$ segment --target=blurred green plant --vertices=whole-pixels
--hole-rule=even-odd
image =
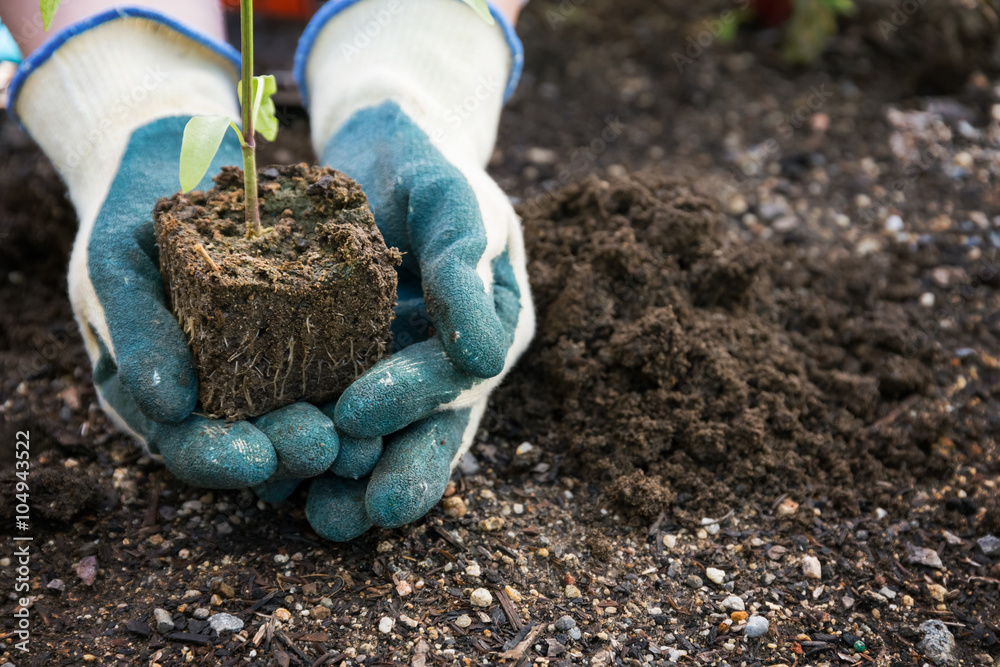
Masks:
[[[808,64],[814,62],[824,51],[829,41],[837,32],[838,17],[852,15],[856,9],[853,0],[794,0],[793,10],[790,18],[785,27],[785,39],[782,53],[787,62],[795,64]]]

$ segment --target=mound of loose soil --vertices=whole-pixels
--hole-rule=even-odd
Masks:
[[[585,478],[610,484],[611,497],[635,516],[652,519],[665,510],[717,513],[749,501],[770,501],[789,491],[812,497],[849,516],[871,501],[890,508],[894,489],[982,453],[983,438],[994,438],[1000,418],[1000,369],[996,313],[998,272],[985,270],[969,284],[962,308],[953,312],[926,307],[924,270],[941,264],[937,248],[897,245],[889,253],[867,256],[845,249],[807,247],[792,236],[750,243],[726,225],[713,202],[680,183],[652,174],[640,174],[608,182],[592,177],[523,212],[539,326],[537,340],[502,393],[502,410],[534,435],[563,450]]]

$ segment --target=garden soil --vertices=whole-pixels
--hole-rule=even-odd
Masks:
[[[185,486],[111,426],[97,405],[86,357],[66,298],[65,269],[76,221],[52,167],[13,123],[0,119],[0,520],[10,526],[16,432],[31,432],[30,653],[15,650],[12,551],[0,554],[0,660],[18,665],[470,665],[844,665],[889,667],[927,664],[926,622],[954,637],[953,665],[993,667],[1000,656],[1000,462],[997,449],[1000,225],[1000,74],[992,57],[959,54],[942,78],[913,56],[934,55],[936,17],[917,12],[887,38],[876,27],[893,9],[876,6],[869,22],[847,22],[820,62],[806,69],[782,65],[779,30],[741,31],[734,42],[692,48],[691,63],[676,57],[733,4],[593,0],[583,3],[531,2],[517,25],[526,48],[525,75],[502,117],[498,144],[488,168],[523,216],[539,325],[536,341],[493,398],[477,438],[439,506],[412,526],[370,532],[346,545],[323,542],[304,520],[305,490],[279,505],[260,504],[250,491],[206,491]],[[279,141],[261,148],[261,164],[311,161],[302,109],[287,105]],[[748,613],[768,622],[763,636],[746,637]],[[210,619],[230,613],[239,632],[213,629]],[[486,607],[472,604],[473,590],[490,592]],[[957,11],[978,11],[988,3],[953,3]],[[301,30],[269,21],[260,31]]]
[[[501,409],[550,447],[565,454],[568,463],[585,479],[611,482],[610,494],[629,513],[651,521],[662,512],[723,514],[733,505],[791,494],[809,496],[838,513],[856,517],[862,504],[895,505],[894,489],[917,478],[945,472],[955,460],[979,459],[982,443],[1000,428],[1000,346],[996,337],[1000,266],[956,266],[971,282],[961,287],[962,312],[931,311],[919,299],[936,291],[929,272],[941,262],[940,249],[929,243],[889,242],[884,253],[863,256],[837,244],[818,248],[792,236],[760,242],[726,225],[717,203],[681,182],[643,173],[605,180],[594,176],[523,212],[539,323],[537,338],[522,365],[533,371],[517,374],[501,393]]]

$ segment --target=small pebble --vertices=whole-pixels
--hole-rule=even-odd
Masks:
[[[717,585],[723,585],[725,578],[725,572],[719,569],[711,567],[705,569],[705,575],[709,580]]]
[[[391,617],[385,616],[380,619],[378,627],[379,631],[384,634],[389,634],[392,630],[394,625],[394,621]]]
[[[675,535],[669,534],[665,534],[662,538],[662,542],[664,546],[668,549],[673,549],[676,547],[677,539]]]
[[[990,534],[976,540],[977,544],[985,555],[990,557],[1000,555],[1000,538]]]
[[[816,579],[818,580],[822,578],[822,570],[820,562],[815,556],[804,556],[802,563],[802,573],[808,578]]]
[[[237,617],[231,614],[223,612],[215,614],[208,618],[208,622],[211,628],[215,630],[220,635],[229,632],[239,632],[244,627],[244,622]]]
[[[522,601],[522,597],[519,591],[514,588],[510,586],[504,586],[504,591],[511,600],[511,601],[515,603],[519,603]]]
[[[504,518],[499,517],[489,517],[479,522],[478,526],[481,531],[487,532],[499,530],[503,528],[505,524]]]
[[[739,596],[731,595],[727,597],[720,603],[722,608],[732,611],[745,611],[745,603]]]
[[[401,580],[397,583],[396,588],[397,594],[401,597],[409,596],[412,592],[412,586],[407,580]]]
[[[955,640],[953,635],[942,621],[935,619],[925,621],[918,629],[924,634],[924,638],[917,644],[917,648],[929,659],[937,665],[949,665],[956,662],[956,658],[953,653],[955,649]]]
[[[291,614],[288,609],[282,608],[278,608],[272,614],[274,618],[281,622],[287,622],[291,618]]]
[[[154,618],[156,622],[156,629],[161,634],[165,634],[174,630],[174,625],[171,614],[162,608],[156,608],[154,611]]]
[[[908,562],[912,564],[917,564],[936,569],[943,569],[943,564],[938,553],[932,549],[911,545],[913,544],[907,544]]]
[[[754,638],[762,636],[768,632],[769,626],[769,621],[764,617],[757,615],[749,617],[744,633],[747,638]]]
[[[463,614],[456,618],[454,622],[458,627],[465,629],[471,625],[472,621],[471,617],[466,614]]]
[[[695,589],[700,588],[703,584],[703,580],[698,576],[693,574],[686,577],[685,583],[689,588]]]
[[[580,590],[577,586],[571,584],[566,586],[564,590],[564,594],[566,598],[571,599],[581,598],[582,594]]]
[[[897,232],[902,230],[904,226],[903,220],[900,216],[896,215],[891,215],[886,219],[885,224],[885,230],[892,232]]]
[[[202,607],[194,609],[193,616],[196,620],[200,620],[204,621],[209,617],[211,613],[209,609]]]
[[[790,498],[787,498],[781,502],[777,508],[776,513],[779,517],[787,517],[795,514],[799,507],[799,503]]]
[[[442,508],[446,516],[453,518],[462,518],[467,512],[467,505],[463,499],[459,496],[455,495],[444,498],[441,502],[442,504]]]
[[[515,449],[515,454],[519,456],[528,454],[534,449],[533,445],[527,442],[523,442]]]
[[[933,600],[943,603],[948,592],[946,588],[939,584],[928,584],[928,592]]]
[[[581,630],[577,627],[572,627],[568,632],[569,636],[574,640],[580,640],[582,636]]]
[[[557,620],[554,625],[557,630],[564,632],[576,626],[576,621],[572,617],[568,615],[564,615]]]
[[[477,588],[471,593],[470,602],[473,606],[482,607],[489,607],[493,602],[493,598],[491,593],[485,588]]]
[[[479,578],[482,573],[481,568],[478,563],[473,562],[466,566],[465,570],[465,574],[469,576]]]

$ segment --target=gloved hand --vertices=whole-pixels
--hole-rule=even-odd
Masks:
[[[11,107],[66,180],[80,223],[70,263],[69,284],[72,305],[94,368],[94,381],[103,408],[120,427],[131,433],[183,481],[202,487],[235,488],[258,484],[272,476],[312,476],[327,469],[338,453],[338,439],[332,421],[311,404],[294,404],[249,422],[226,423],[192,414],[198,397],[198,381],[184,334],[167,307],[160,275],[151,214],[156,200],[179,191],[179,150],[184,127],[191,114],[216,114],[239,118],[234,88],[239,68],[238,55],[228,46],[216,44],[153,12],[118,9],[66,28],[23,62],[12,83]],[[241,164],[239,143],[230,132],[208,173],[215,174],[223,164]],[[207,176],[198,189],[212,187]]]
[[[296,57],[296,76],[311,114],[313,143],[325,163],[343,171],[363,185],[386,243],[403,251],[394,332],[397,352],[377,364],[347,389],[335,406],[326,406],[343,438],[384,439],[385,450],[367,480],[347,479],[332,472],[312,482],[305,512],[315,531],[331,540],[347,540],[363,532],[372,524],[393,528],[419,519],[441,498],[455,463],[472,443],[490,393],[527,346],[533,334],[534,322],[520,223],[508,199],[484,169],[493,148],[501,105],[517,81],[522,59],[520,44],[508,22],[494,10],[497,24],[488,25],[459,0],[432,0],[404,3],[365,0],[355,3],[328,3],[307,27]],[[371,41],[359,45],[359,33]]]

